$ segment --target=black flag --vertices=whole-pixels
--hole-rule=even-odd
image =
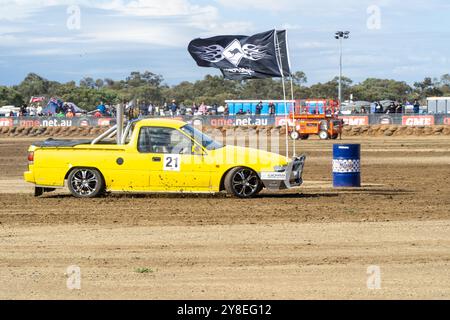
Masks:
[[[279,50],[278,52],[278,48],[276,48],[280,66],[282,66],[283,73],[285,77],[289,77],[291,75],[290,64],[287,37],[287,31],[285,30],[281,30],[276,32],[277,38],[277,45],[279,46]]]
[[[196,39],[190,42],[188,49],[189,52],[199,66],[220,68],[225,78],[229,79],[238,80],[260,78],[282,77],[281,69],[276,46],[279,41],[275,30],[272,30],[251,36],[236,36],[232,35],[224,36],[220,36],[204,39]]]

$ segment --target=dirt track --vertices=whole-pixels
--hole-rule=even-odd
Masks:
[[[450,137],[432,137],[347,138],[346,142],[362,143],[362,166],[364,187],[360,190],[338,190],[331,188],[331,142],[314,140],[298,142],[298,147],[308,155],[304,187],[284,193],[264,193],[258,198],[244,201],[220,196],[191,196],[117,195],[91,200],[80,200],[69,197],[66,193],[48,194],[43,198],[32,198],[30,187],[22,183],[20,175],[26,167],[26,150],[30,140],[15,138],[0,139],[0,242],[0,298],[265,298],[270,299],[293,298],[450,298],[450,197]],[[79,265],[82,273],[81,290],[70,291],[66,287],[65,269],[70,265]],[[382,273],[382,290],[368,290],[366,270],[369,265],[379,265]],[[136,268],[149,268],[153,272],[137,273]]]

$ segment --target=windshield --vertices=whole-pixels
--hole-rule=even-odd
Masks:
[[[203,133],[195,128],[189,125],[185,125],[180,129],[184,132],[197,142],[202,144],[201,145],[207,150],[216,150],[223,147],[223,145],[217,142],[207,135]]]

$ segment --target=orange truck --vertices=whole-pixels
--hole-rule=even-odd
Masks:
[[[318,135],[320,139],[324,140],[331,139],[337,139],[342,132],[343,124],[342,120],[338,118],[339,105],[338,101],[325,99],[310,99],[297,101],[294,108],[289,117],[293,120],[293,124],[289,129],[289,134],[292,140],[300,139],[304,140],[308,139],[310,135]]]

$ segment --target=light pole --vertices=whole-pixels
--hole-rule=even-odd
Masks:
[[[339,103],[343,102],[342,101],[342,39],[348,39],[349,37],[350,32],[348,31],[337,31],[335,34],[335,39],[339,40],[340,48],[340,63],[339,82],[339,90],[338,88]]]

